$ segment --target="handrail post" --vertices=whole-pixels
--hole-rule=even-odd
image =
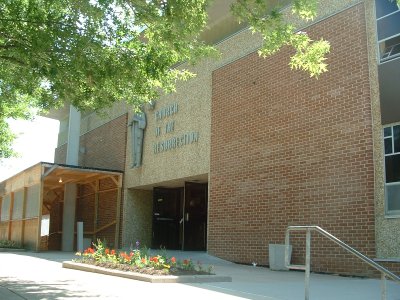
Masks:
[[[386,300],[387,295],[386,291],[387,293],[387,285],[386,280],[386,276],[382,271],[381,276],[381,300]]]
[[[381,272],[381,299],[386,300],[387,296],[387,278],[394,280],[396,282],[400,282],[400,277],[385,268],[348,245],[320,227],[318,226],[311,225],[309,226],[288,226],[286,231],[285,240],[285,263],[289,270],[290,269],[305,270],[305,300],[309,300],[310,282],[311,260],[311,231],[314,230],[316,231],[337,244],[341,247],[354,255],[376,269]],[[305,265],[291,265],[289,255],[290,233],[291,231],[306,231],[306,250]]]
[[[309,229],[307,229],[306,234],[306,250],[305,269],[305,300],[309,300],[309,294],[310,286],[309,288],[310,282],[310,274],[311,254],[311,230]]]

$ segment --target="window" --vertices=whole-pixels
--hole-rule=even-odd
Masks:
[[[395,1],[381,0],[376,0],[376,12],[377,24],[378,40],[380,56],[380,62],[384,62],[395,58],[400,56],[400,10]]]
[[[395,125],[384,128],[384,145],[385,167],[385,211],[386,215],[391,216],[400,216],[400,125]]]

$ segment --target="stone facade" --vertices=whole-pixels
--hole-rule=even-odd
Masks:
[[[133,245],[134,248],[137,241],[139,241],[141,246],[151,247],[152,225],[152,210],[153,206],[152,199],[152,191],[148,190],[135,190],[128,190],[126,193],[126,198],[124,202],[123,217],[124,223],[124,227],[122,239],[122,244],[126,247]]]

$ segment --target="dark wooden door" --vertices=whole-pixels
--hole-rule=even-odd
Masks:
[[[202,184],[198,183],[186,182],[185,185],[184,217],[184,242],[183,250],[200,251],[205,251],[207,244],[207,216],[208,194],[208,184]]]
[[[161,247],[168,249],[181,249],[182,246],[180,240],[180,225],[179,221],[181,220],[183,200],[182,199],[182,189],[154,188],[153,191],[153,225],[152,248],[157,249]]]

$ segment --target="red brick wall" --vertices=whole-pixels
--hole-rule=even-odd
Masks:
[[[109,225],[116,221],[117,209],[116,211],[117,201],[117,193],[118,195],[117,185],[109,178],[99,180],[98,206],[97,217],[97,229],[100,229],[106,226],[107,227],[97,233],[96,238],[106,242],[109,247],[114,246],[115,232],[116,228],[115,224],[108,226]],[[78,201],[77,200],[76,215],[77,221],[81,221],[84,222],[84,232],[94,232],[95,204],[95,191],[91,185],[80,185]],[[89,234],[84,236],[92,239],[93,235]]]
[[[107,245],[111,247],[115,246],[114,244],[116,225],[111,223],[116,222],[117,210],[117,202],[118,188],[114,181],[110,178],[104,178],[99,181],[99,191],[98,195],[99,201],[98,205],[97,230],[105,227],[107,227],[96,233],[96,238],[107,242]],[[77,201],[76,204],[76,218],[75,222],[83,222],[84,228],[84,237],[89,238],[93,240],[95,209],[95,182],[88,184],[79,184]],[[48,242],[48,250],[61,250],[61,234],[57,233],[62,231],[62,222],[63,216],[62,201],[54,200],[51,207],[50,228],[50,236]],[[59,193],[63,194],[62,189]],[[106,226],[111,224],[111,226]]]
[[[360,4],[318,23],[306,30],[315,39],[323,37],[330,41],[332,48],[328,58],[329,72],[316,80],[299,71],[291,71],[288,66],[291,49],[285,49],[272,57],[264,59],[253,53],[213,72],[209,217],[208,249],[211,254],[233,261],[248,263],[254,261],[264,265],[268,264],[268,243],[284,243],[285,228],[289,225],[319,225],[368,256],[375,258],[374,214],[374,175],[372,145],[371,109],[364,7]],[[312,271],[364,274],[371,272],[366,265],[346,254],[332,243],[313,236]],[[304,263],[304,244],[294,239],[294,263]]]
[[[400,276],[400,261],[398,262],[377,262],[392,272],[399,276]],[[381,275],[379,274],[378,274],[376,275]]]
[[[79,153],[79,165],[84,167],[101,168],[116,170],[124,170],[125,166],[125,159],[127,131],[127,114],[125,114],[93,130],[88,132],[80,137],[80,148],[84,149],[86,153]],[[55,163],[65,163],[66,159],[66,144],[55,149]]]
[[[48,245],[48,250],[61,250],[62,237],[60,232],[62,231],[63,206],[63,202],[59,202],[63,200],[61,199],[56,199],[51,203],[50,217]],[[56,191],[62,195],[63,195],[63,190],[58,190],[60,191]]]
[[[85,152],[79,154],[79,166],[93,168],[101,168],[113,170],[124,170],[126,157],[127,121],[128,114],[125,114],[85,134],[80,137],[80,148],[85,149]],[[98,229],[108,224],[116,219],[117,190],[114,182],[110,179],[100,180],[99,206],[98,215]],[[93,231],[94,205],[94,199],[93,188],[89,186],[80,186],[76,216],[77,220],[84,222],[84,231]],[[114,241],[116,225],[112,225],[97,234],[97,238],[105,239],[110,246],[114,246]],[[67,145],[62,145],[55,150],[55,163],[59,163],[64,164],[66,159],[66,149]],[[120,227],[120,236],[122,236],[122,225]],[[122,224],[122,213],[120,223]]]
[[[55,149],[54,162],[54,163],[65,164],[66,162],[66,158],[67,144],[65,144],[60,146]]]

